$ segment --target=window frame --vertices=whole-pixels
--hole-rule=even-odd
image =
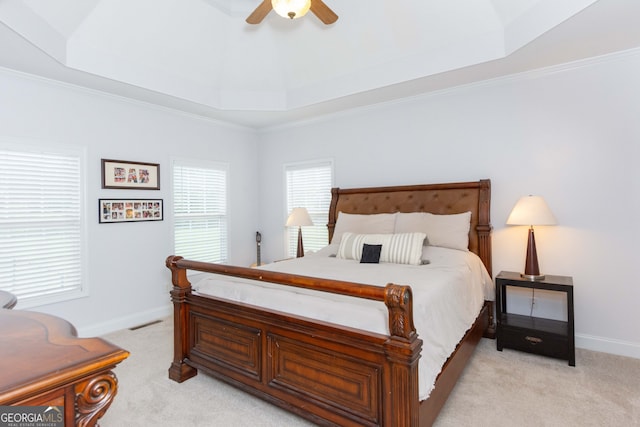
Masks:
[[[229,260],[229,249],[230,211],[229,199],[230,195],[230,167],[229,163],[225,162],[210,160],[206,160],[187,158],[180,158],[176,157],[171,159],[171,193],[172,197],[171,210],[172,244],[172,249],[176,255],[188,257],[181,253],[176,253],[176,226],[178,217],[176,214],[176,201],[175,172],[176,166],[185,167],[201,168],[224,171],[225,175],[225,192],[224,196],[225,208],[225,213],[224,217],[226,225],[225,227],[224,258],[222,261],[214,261],[217,263],[226,264]]]
[[[330,183],[328,191],[328,200],[327,211],[322,223],[318,225],[314,220],[314,227],[324,227],[327,232],[327,240],[326,244],[328,244],[328,230],[326,227],[328,220],[328,210],[330,209],[331,197],[330,189],[334,187],[335,173],[333,158],[323,158],[297,162],[291,162],[283,164],[283,190],[284,194],[283,207],[284,217],[282,221],[284,229],[284,246],[283,250],[285,258],[295,257],[297,245],[297,229],[293,231],[293,227],[287,227],[285,224],[291,209],[298,206],[289,207],[288,194],[289,194],[288,181],[288,171],[297,170],[311,169],[326,166],[330,169]],[[304,242],[305,229],[303,226],[302,231]],[[304,251],[311,250],[306,245]],[[296,243],[292,246],[294,238]]]
[[[69,301],[90,296],[90,284],[88,278],[88,263],[89,255],[88,234],[87,184],[87,147],[63,144],[55,142],[9,137],[0,137],[0,150],[22,153],[47,154],[74,157],[78,160],[78,236],[77,246],[80,252],[78,264],[79,287],[51,294],[45,294],[26,298],[18,296],[17,309],[27,309]],[[8,289],[0,286],[3,291]]]

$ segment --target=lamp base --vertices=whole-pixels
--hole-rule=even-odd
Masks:
[[[534,281],[542,280],[546,277],[540,274],[537,255],[533,226],[531,226],[528,232],[528,240],[524,273],[519,274],[521,277],[527,280]]]
[[[526,280],[533,281],[540,281],[545,279],[545,275],[534,275],[522,273],[521,272],[520,277]]]
[[[304,257],[304,253],[303,242],[302,238],[301,227],[299,227],[298,234],[298,240],[297,253],[297,257]]]

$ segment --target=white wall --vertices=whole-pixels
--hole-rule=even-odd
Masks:
[[[163,222],[97,224],[97,198],[158,197],[170,206],[169,162],[172,157],[186,155],[230,163],[230,263],[248,265],[255,259],[255,230],[263,232],[263,260],[282,258],[285,213],[283,163],[332,158],[335,162],[335,185],[342,187],[367,186],[492,179],[494,272],[523,269],[526,231],[523,227],[505,227],[505,219],[516,200],[524,194],[543,194],[559,221],[558,227],[539,227],[536,233],[541,270],[549,274],[572,275],[575,287],[577,346],[640,357],[640,334],[636,304],[640,298],[634,250],[640,235],[640,226],[633,216],[639,209],[639,174],[636,165],[640,149],[640,81],[640,51],[632,51],[596,60],[520,75],[339,115],[260,134],[143,104],[0,70],[0,136],[87,147],[88,167],[87,193],[89,297],[38,308],[72,321],[83,335],[94,335],[141,323],[171,313],[167,291],[169,276],[163,260],[171,253],[171,212],[167,207]],[[161,191],[101,190],[100,163],[101,157],[161,163]],[[550,301],[549,313],[559,308]]]
[[[265,259],[276,259],[282,256],[283,210],[265,208],[284,206],[282,163],[331,157],[335,159],[335,185],[349,187],[463,181],[490,178],[492,182],[493,264],[494,275],[503,270],[522,271],[526,241],[526,227],[505,227],[505,220],[518,197],[529,194],[543,195],[560,223],[555,227],[539,227],[535,232],[542,273],[574,276],[577,346],[640,358],[640,332],[637,305],[640,300],[640,280],[635,270],[640,229],[635,215],[640,207],[640,173],[637,166],[640,151],[640,49],[573,64],[468,86],[266,132],[261,137],[260,149],[261,214]],[[542,304],[536,305],[537,314],[564,309],[550,296],[547,307],[541,294]]]
[[[113,330],[137,325],[171,313],[169,293],[170,272],[164,265],[165,258],[172,253],[172,227],[170,162],[173,157],[207,159],[229,163],[230,204],[230,229],[229,258],[232,263],[249,265],[255,258],[254,238],[257,227],[256,150],[255,132],[242,128],[221,124],[160,108],[0,69],[0,139],[46,144],[61,144],[85,147],[87,152],[86,215],[89,242],[87,263],[89,296],[71,301],[43,306],[35,309],[65,318],[74,324],[81,335],[97,335]],[[157,191],[125,190],[101,190],[100,158],[160,163],[161,190]],[[160,222],[98,224],[98,198],[164,198],[164,220]]]

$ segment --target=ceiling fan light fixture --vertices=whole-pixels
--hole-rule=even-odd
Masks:
[[[309,11],[311,4],[311,0],[271,0],[272,6],[276,13],[281,16],[285,18],[291,18],[289,19],[299,18],[305,15]]]

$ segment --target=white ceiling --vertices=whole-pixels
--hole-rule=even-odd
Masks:
[[[0,66],[250,127],[262,128],[404,97],[640,46],[640,0],[324,0],[340,17],[336,23],[325,27],[312,13],[300,19],[286,20],[271,12],[259,26],[248,25],[243,20],[262,0],[0,0]]]

